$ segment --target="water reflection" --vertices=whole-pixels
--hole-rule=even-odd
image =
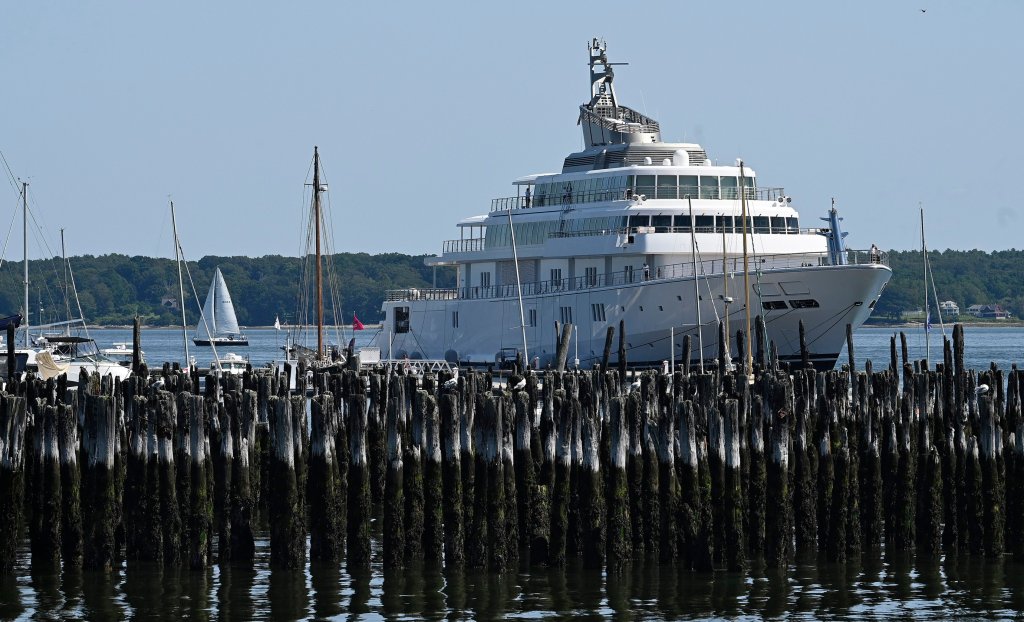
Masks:
[[[200,571],[163,568],[160,564],[134,562],[108,572],[74,570],[29,572],[27,551],[19,555],[19,575],[0,577],[0,619],[89,620],[147,619],[290,620],[300,619],[345,620],[373,617],[412,619],[493,619],[560,616],[636,619],[754,618],[784,616],[801,619],[880,617],[946,618],[952,616],[1011,616],[1024,609],[1024,573],[1018,561],[970,558],[928,561],[905,554],[850,559],[844,563],[832,563],[816,558],[803,558],[783,572],[756,563],[746,572],[695,573],[672,565],[638,562],[610,572],[585,568],[576,560],[564,568],[524,568],[501,575],[477,570],[454,571],[414,564],[403,570],[383,571],[378,550],[369,569],[353,573],[343,564],[312,563],[300,570],[270,570],[266,539],[258,547],[255,568],[230,563]]]

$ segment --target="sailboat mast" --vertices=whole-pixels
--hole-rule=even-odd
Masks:
[[[693,269],[694,283],[694,298],[696,313],[696,319],[698,335],[699,364],[700,374],[704,373],[702,326],[700,310],[699,279],[697,269],[696,258],[697,252],[695,238],[695,221],[692,209],[692,200],[688,194],[687,199],[689,209],[691,241],[691,257]]]
[[[320,187],[319,174],[319,163],[318,148],[314,146],[314,172],[313,184],[314,188],[313,199],[315,238],[315,244],[317,312],[317,358],[321,357],[323,353],[323,309],[322,286],[321,245],[320,231],[321,223]]]
[[[923,264],[924,288],[924,308],[925,316],[924,321],[925,323],[926,361],[930,360],[930,341],[929,318],[928,278],[928,259],[925,238],[923,206],[919,204],[921,235],[921,243]]]
[[[182,325],[182,331],[186,366],[189,365],[189,354],[185,302],[181,266],[181,255],[179,242],[176,229],[176,222],[173,201],[170,204],[172,219],[172,228],[174,240],[175,253],[175,257],[178,270],[179,292],[181,303]]]
[[[24,320],[25,330],[24,339],[26,348],[30,347],[29,338],[29,288],[28,265],[27,228],[27,214],[28,210],[27,203],[27,182],[22,182],[23,222],[23,243],[24,255],[23,259],[24,269],[24,277],[23,281],[24,287],[24,309],[25,315]]]
[[[750,336],[750,297],[749,274],[749,262],[747,241],[748,229],[747,200],[746,200],[744,163],[743,165],[742,159],[739,163],[740,167],[740,179],[741,207],[743,222],[743,243],[742,248],[743,254],[744,276],[744,288],[745,296],[744,300],[745,314],[745,333],[747,340],[746,355],[746,373],[752,375],[752,352]]]

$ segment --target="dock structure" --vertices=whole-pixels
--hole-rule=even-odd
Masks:
[[[462,370],[412,376],[397,368],[306,375],[290,392],[287,371],[250,371],[240,377],[200,379],[170,365],[152,373],[144,366],[125,382],[83,375],[77,388],[35,377],[7,380],[0,402],[0,574],[16,572],[18,544],[28,537],[31,565],[39,570],[65,564],[101,569],[140,562],[192,569],[254,559],[254,534],[269,533],[271,567],[296,568],[311,559],[365,569],[371,563],[371,520],[381,518],[384,567],[423,565],[508,571],[524,563],[559,567],[574,561],[615,574],[631,563],[663,563],[690,570],[743,569],[757,563],[784,570],[798,553],[817,553],[836,563],[861,555],[911,552],[923,558],[1024,556],[1024,425],[1021,370],[963,369],[963,331],[957,326],[940,362],[897,360],[895,337],[889,366],[816,371],[807,364],[780,365],[771,344],[736,341],[758,349],[753,367],[716,364],[622,375],[621,368],[570,371],[514,369],[506,384],[494,383],[489,373]]]

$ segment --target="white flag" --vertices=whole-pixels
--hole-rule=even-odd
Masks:
[[[274,328],[277,330],[281,330],[281,325],[278,317],[276,316],[275,315],[275,319]]]

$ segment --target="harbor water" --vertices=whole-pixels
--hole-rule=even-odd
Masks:
[[[901,554],[856,558],[839,565],[816,559],[797,559],[785,574],[767,571],[755,563],[748,573],[696,573],[650,562],[637,562],[619,573],[587,570],[574,563],[559,569],[529,568],[498,575],[474,570],[453,572],[421,567],[385,572],[379,547],[381,524],[376,520],[372,563],[368,572],[350,573],[345,566],[311,563],[301,570],[270,570],[268,534],[257,534],[256,564],[242,567],[226,565],[195,572],[137,563],[123,564],[112,572],[72,571],[30,572],[28,542],[19,551],[17,572],[0,578],[0,619],[122,619],[140,617],[163,619],[197,618],[202,619],[459,619],[536,618],[579,616],[648,619],[751,619],[765,617],[862,619],[873,617],[905,617],[943,619],[954,617],[1014,617],[1024,606],[1024,566],[1011,560],[956,559],[924,562]],[[1023,328],[966,328],[966,367],[984,369],[992,362],[1005,369],[1022,357]],[[151,365],[185,360],[181,331],[154,329],[143,331],[142,346]],[[888,365],[891,329],[859,329],[854,338],[858,369],[870,358],[878,369]],[[247,330],[251,346],[232,350],[259,366],[280,358],[283,333],[271,329]],[[100,347],[131,339],[130,330],[92,330]],[[906,332],[910,358],[925,357],[925,335],[919,330]],[[942,338],[937,326],[931,336],[932,359],[941,358]],[[193,348],[200,366],[209,364],[210,348]],[[369,340],[373,331],[356,332],[357,344]]]

